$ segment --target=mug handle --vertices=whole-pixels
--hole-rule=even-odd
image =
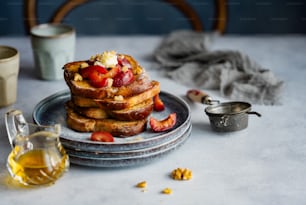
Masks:
[[[14,147],[14,141],[17,136],[17,135],[26,136],[29,134],[29,128],[27,123],[25,119],[21,110],[18,110],[14,109],[16,110],[11,110],[6,113],[5,116],[5,123],[9,141],[11,146]]]

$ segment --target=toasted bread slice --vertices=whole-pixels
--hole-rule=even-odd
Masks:
[[[77,72],[78,73],[82,66],[88,62],[86,61],[78,61],[72,62],[65,64],[63,68],[64,70],[64,78],[73,95],[82,96],[88,98],[100,99],[101,98],[110,98],[121,95],[121,96],[126,97],[141,93],[151,87],[151,81],[148,75],[142,67],[137,63],[135,59],[127,55],[119,54],[124,56],[128,60],[132,67],[132,71],[134,75],[135,80],[130,84],[125,86],[117,87],[109,86],[98,88],[92,86],[88,80],[84,79],[80,80],[75,78]]]
[[[110,117],[110,116],[106,111],[105,109],[98,107],[81,107],[77,106],[70,100],[68,101],[67,101],[65,105],[69,107],[74,110],[74,111],[80,115],[90,118],[97,119],[106,119]]]
[[[66,105],[73,109],[76,112],[81,115],[90,118],[99,119],[114,118],[112,119],[127,121],[132,120],[140,120],[145,119],[152,113],[153,109],[153,99],[149,99],[145,101],[132,107],[121,110],[111,110],[106,108],[98,107],[79,107],[75,105],[72,101],[68,101]]]
[[[111,119],[97,119],[87,118],[78,114],[72,109],[68,106],[66,106],[67,119],[66,122],[68,127],[79,132],[88,132],[103,131],[110,132],[113,136],[118,137],[127,137],[132,136],[143,132],[146,128],[147,119],[140,120],[130,121],[122,121]]]
[[[100,107],[99,103],[96,102],[95,99],[89,98],[84,97],[75,95],[72,94],[71,96],[71,100],[73,103],[75,105],[79,107],[90,108],[98,108]]]
[[[134,95],[129,97],[126,97],[120,100],[116,100],[115,98],[95,99],[87,98],[75,95],[72,95],[71,98],[74,104],[80,107],[104,107],[111,110],[120,110],[129,108],[141,103],[151,98],[152,98],[160,92],[160,85],[158,81],[152,81],[151,84],[151,88],[139,94]]]
[[[64,71],[64,77],[67,84],[70,89],[71,93],[75,95],[82,96],[88,98],[98,99],[103,98],[111,98],[115,96],[119,96],[120,95],[126,97],[141,93],[142,92],[150,88],[151,86],[151,82],[148,77],[147,73],[142,73],[142,74],[138,76],[134,82],[126,86],[116,87],[108,87],[96,88],[90,85],[90,84],[87,80],[77,81],[73,80],[73,74],[66,71]]]
[[[160,92],[160,83],[157,81],[152,81],[152,87],[149,89],[139,94],[128,97],[121,100],[117,100],[113,98],[95,99],[96,103],[97,103],[101,106],[105,107],[109,109],[119,110],[128,108],[138,104],[148,99],[152,98]]]
[[[145,119],[152,113],[153,109],[153,100],[151,97],[150,99],[143,101],[143,102],[131,107],[126,108],[121,110],[111,110],[107,109],[107,113],[113,118],[119,120],[140,120]]]

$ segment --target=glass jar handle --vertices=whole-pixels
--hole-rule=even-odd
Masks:
[[[5,123],[9,141],[11,146],[14,147],[14,141],[17,135],[26,136],[29,134],[29,128],[27,123],[25,119],[21,110],[9,110],[5,115]]]

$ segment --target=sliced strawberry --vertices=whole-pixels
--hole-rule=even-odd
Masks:
[[[103,131],[99,131],[97,132],[93,132],[91,135],[90,139],[93,141],[108,142],[114,142],[114,137],[108,132]]]
[[[91,65],[91,66],[84,68],[80,70],[80,74],[81,74],[83,78],[88,78],[90,73],[94,72],[95,71],[96,71],[102,74],[106,74],[108,72],[106,68],[98,65]]]
[[[106,74],[105,73],[105,77],[110,78],[114,78],[121,70],[121,66],[117,64],[115,67],[110,68]]]
[[[107,86],[107,79],[104,74],[99,73],[99,72],[95,70],[91,72],[88,77],[90,81],[90,84],[95,87],[99,88]]]
[[[117,74],[113,79],[114,80],[113,82],[113,86],[115,87],[119,87],[128,85],[134,81],[134,75],[130,69],[128,69],[128,70],[124,72],[122,71]]]
[[[95,70],[96,70],[100,73],[102,74],[106,74],[108,71],[105,67],[97,65],[95,65],[93,66]]]
[[[159,94],[158,94],[154,96],[153,99],[154,105],[153,103],[154,107],[154,110],[160,112],[158,111],[163,111],[165,108],[163,101],[160,99]]]
[[[89,74],[94,70],[91,68],[91,66],[84,68],[80,70],[80,72],[81,76],[85,79],[88,78]]]
[[[127,61],[129,60],[125,58],[121,56],[117,58],[118,62],[119,65],[122,66],[128,66],[126,67],[131,68],[131,65],[129,61]]]
[[[176,123],[176,113],[172,113],[168,115],[168,117],[162,120],[157,120],[156,118],[150,117],[150,121],[149,121],[151,129],[155,132],[160,132],[168,130],[172,128],[173,128]]]

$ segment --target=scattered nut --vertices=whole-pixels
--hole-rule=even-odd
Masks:
[[[111,78],[107,78],[107,87],[111,87],[113,83],[113,79]]]
[[[96,61],[95,60],[94,65],[101,66],[103,67],[103,65],[100,61]]]
[[[114,96],[114,100],[118,101],[122,101],[124,99],[122,95],[117,95],[119,96]]]
[[[74,76],[74,81],[82,81],[83,79],[83,78],[79,73],[75,73]]]
[[[125,65],[123,66],[122,66],[121,70],[122,72],[126,72],[129,68]]]
[[[175,168],[171,173],[171,177],[175,180],[190,180],[192,177],[192,171],[186,168]],[[142,192],[148,191],[147,190],[147,183],[146,181],[142,181],[138,183],[137,182],[136,187],[141,188],[142,188]],[[168,188],[164,188],[161,192],[162,194],[166,194],[169,195],[173,192],[171,188],[167,187]]]
[[[90,65],[86,62],[82,62],[79,66],[80,70],[81,69],[88,67]]]
[[[136,187],[141,188],[146,188],[147,186],[147,182],[145,181],[141,181],[143,182],[139,182],[136,186]]]
[[[174,170],[173,170],[171,174],[172,178],[175,180],[190,180],[192,177],[192,171],[186,168],[178,168]]]
[[[140,75],[143,71],[143,69],[139,66],[138,66],[133,70],[133,74],[136,75]]]
[[[172,194],[172,189],[170,188],[166,188],[162,190],[162,193],[165,194]]]

